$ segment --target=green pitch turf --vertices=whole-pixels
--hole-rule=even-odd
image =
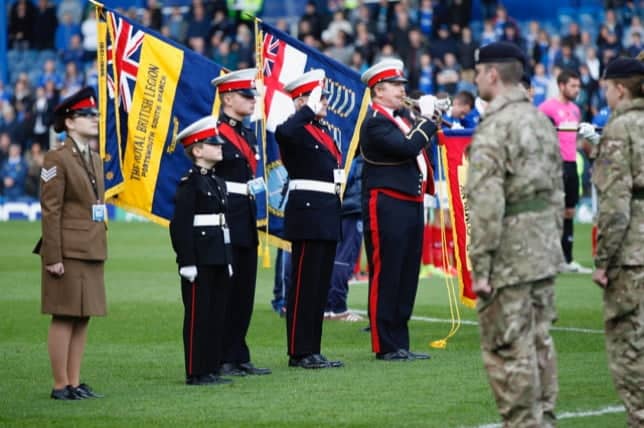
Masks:
[[[138,426],[196,427],[472,427],[499,421],[481,361],[476,325],[463,325],[444,349],[429,349],[428,342],[444,337],[450,324],[423,320],[411,321],[412,350],[430,352],[432,360],[403,363],[376,362],[370,351],[369,335],[361,330],[367,323],[325,322],[322,351],[330,358],[344,360],[345,368],[311,371],[287,367],[285,322],[271,310],[273,270],[260,267],[254,316],[248,338],[255,364],[274,369],[271,376],[236,378],[233,385],[209,387],[185,387],[181,335],[182,308],[176,267],[166,228],[151,224],[111,222],[109,228],[109,258],[106,271],[109,316],[91,320],[82,377],[106,398],[73,402],[57,402],[48,398],[52,383],[46,346],[49,317],[40,314],[39,258],[30,253],[40,233],[40,223],[13,222],[0,225],[0,426],[73,426],[86,427]],[[558,413],[594,411],[620,405],[607,368],[602,327],[600,290],[591,283],[589,275],[562,275],[557,282],[557,300],[559,319],[556,326],[591,330],[557,330],[553,332],[558,353],[560,390]],[[414,315],[427,318],[449,318],[446,288],[440,279],[421,280]],[[560,427],[625,427],[624,412],[590,417],[576,416],[560,420]],[[590,267],[589,226],[576,226],[576,259]],[[367,285],[359,284],[350,286],[350,308],[366,310]],[[476,320],[475,311],[461,307],[463,320]]]

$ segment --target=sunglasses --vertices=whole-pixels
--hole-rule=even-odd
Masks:
[[[99,113],[98,112],[97,110],[89,109],[85,110],[80,110],[73,112],[72,116],[77,117],[97,117]]]

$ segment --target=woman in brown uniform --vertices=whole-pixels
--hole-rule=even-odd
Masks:
[[[54,129],[58,132],[66,131],[68,137],[58,148],[50,151],[45,155],[41,177],[42,239],[37,248],[42,260],[42,312],[53,316],[48,335],[48,348],[54,380],[51,399],[72,400],[101,396],[92,391],[88,385],[80,382],[80,370],[90,316],[103,316],[106,312],[103,265],[107,256],[103,170],[102,164],[97,153],[91,151],[90,142],[98,137],[98,116],[94,94],[92,88],[85,88],[61,102],[54,111],[55,118]]]

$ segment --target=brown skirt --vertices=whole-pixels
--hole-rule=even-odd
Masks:
[[[91,261],[72,259],[63,259],[64,275],[59,277],[48,273],[43,265],[41,269],[42,281],[42,298],[41,311],[45,314],[85,317],[90,316],[106,316],[106,302],[104,282],[104,261]]]

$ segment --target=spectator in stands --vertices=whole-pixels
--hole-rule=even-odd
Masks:
[[[394,15],[395,21],[390,34],[389,39],[405,63],[406,68],[407,66],[405,61],[410,47],[410,39],[409,34],[412,29],[408,13],[403,7],[396,7]],[[399,2],[398,6],[402,6]]]
[[[517,27],[508,22],[504,26],[503,36],[502,34],[501,41],[502,41],[514,44],[519,47],[522,51],[526,52],[527,50],[525,40],[519,35],[517,31]]]
[[[0,132],[0,165],[4,164],[9,155],[9,147],[11,144],[11,138],[8,132]],[[2,189],[2,184],[0,180],[0,193]]]
[[[229,69],[234,70],[238,68],[237,64],[238,60],[237,52],[233,50],[230,41],[227,39],[223,39],[215,48],[213,55],[213,60],[220,65]]]
[[[57,105],[60,100],[60,91],[56,88],[55,83],[53,80],[49,80],[47,81],[46,81],[44,86],[46,95],[49,102],[53,104],[53,105]]]
[[[481,3],[483,19],[486,20],[492,19],[495,16],[498,4],[498,0],[481,0],[480,3]]]
[[[360,50],[354,50],[351,56],[349,66],[356,71],[361,74],[368,69],[368,66],[364,59]]]
[[[534,105],[537,106],[544,102],[547,97],[547,91],[549,79],[546,75],[545,66],[541,63],[537,63],[534,68],[534,74],[531,80],[531,86],[533,93],[532,100]]]
[[[188,31],[188,25],[182,12],[180,6],[174,6],[171,10],[170,16],[166,19],[165,27],[167,27],[170,38],[180,43],[184,43],[186,39],[187,29]]]
[[[617,39],[620,43],[623,35],[623,30],[622,26],[617,19],[614,9],[606,9],[604,16],[604,26],[606,26],[609,31],[615,33]]]
[[[56,61],[52,59],[47,59],[43,64],[43,71],[40,77],[38,82],[38,86],[45,86],[47,81],[53,81],[57,89],[60,90],[62,87],[63,80],[61,74],[56,70],[57,66]]]
[[[27,166],[27,175],[25,183],[25,195],[32,198],[38,199],[40,195],[40,176],[44,158],[44,154],[39,143],[33,143],[25,157],[25,159]]]
[[[12,5],[9,16],[8,25],[8,39],[10,48],[17,49],[27,49],[32,46],[33,30],[33,21],[35,12],[35,8],[30,0],[19,0]]]
[[[474,128],[478,124],[479,118],[478,112],[474,108],[475,98],[473,94],[467,91],[463,91],[456,94],[453,99],[451,109],[444,117],[445,120],[450,123],[452,128]]]
[[[78,66],[76,62],[68,62],[65,66],[65,72],[61,92],[61,96],[65,98],[78,91],[84,86],[84,77],[79,71]]]
[[[37,50],[50,50],[54,49],[54,41],[56,29],[58,24],[58,20],[56,14],[55,6],[50,4],[48,0],[38,0],[38,6],[34,13],[33,28],[33,40],[32,47]]]
[[[27,165],[21,154],[22,149],[19,143],[13,143],[9,146],[8,157],[0,167],[0,180],[3,184],[3,194],[5,201],[12,202],[16,202],[22,200],[25,196],[25,184],[27,173]]]
[[[226,15],[224,11],[220,10],[216,10],[210,29],[209,34],[209,39],[212,39],[213,35],[217,33],[222,33],[223,37],[232,36],[234,27]]]
[[[420,7],[418,8],[416,20],[421,31],[425,38],[429,39],[433,37],[433,22],[434,6],[432,0],[421,0]]]
[[[22,124],[18,121],[16,117],[16,113],[14,107],[10,104],[4,104],[2,112],[2,117],[0,121],[0,133],[7,134],[12,142],[20,143],[22,140]]]
[[[82,46],[84,53],[83,59],[86,63],[96,58],[97,44],[97,26],[96,13],[94,8],[91,7],[86,18],[81,24],[82,42]],[[82,68],[78,69],[82,71]]]
[[[479,44],[472,38],[472,33],[469,27],[463,27],[461,34],[461,39],[457,42],[458,52],[458,60],[463,70],[474,69],[474,57],[475,51],[479,48]]]
[[[595,47],[590,47],[586,49],[585,59],[585,63],[589,70],[590,74],[594,80],[599,80],[601,73],[601,64],[597,56]]]
[[[325,54],[346,65],[350,65],[351,56],[353,51],[353,47],[347,43],[347,35],[342,31],[340,30],[336,32],[331,44],[324,52]]]
[[[454,95],[456,91],[458,83],[460,79],[460,66],[456,60],[456,56],[450,52],[444,54],[443,66],[436,76],[437,88],[437,92],[446,92],[450,95]]]
[[[235,40],[237,46],[238,60],[237,68],[241,69],[244,68],[251,68],[254,64],[255,47],[251,32],[247,24],[242,22],[238,25]]]
[[[86,56],[85,51],[83,47],[80,34],[75,34],[71,37],[69,46],[64,49],[61,56],[62,63],[65,64],[72,62],[75,63],[77,69],[83,69],[85,61]]]
[[[198,3],[193,5],[191,14],[187,30],[186,37],[189,41],[192,37],[193,38],[199,37],[206,41],[208,36],[210,28],[210,21],[209,17],[205,13],[205,9],[204,4]]]
[[[82,34],[79,25],[73,21],[73,17],[71,13],[65,12],[62,16],[62,22],[58,26],[56,30],[55,37],[55,48],[58,53],[62,54],[63,51],[70,46],[72,37],[75,35],[81,36]]]
[[[464,92],[462,91],[468,92],[475,95],[478,91],[475,82],[474,84],[475,78],[475,70],[471,69],[467,70],[462,70],[460,74],[460,80],[457,85],[456,92]]]
[[[374,59],[377,49],[375,42],[375,38],[373,34],[368,31],[368,27],[366,23],[358,23],[356,26],[356,38],[354,44],[354,48],[360,51],[367,64],[373,64]]]
[[[497,41],[497,37],[496,33],[494,29],[493,21],[489,20],[485,20],[483,27],[483,31],[481,35],[481,47],[494,42]]]
[[[72,23],[79,25],[81,21],[84,8],[84,2],[80,0],[62,0],[58,2],[57,10],[58,18],[59,22],[65,22],[65,16],[67,13],[70,17]]]
[[[438,67],[444,67],[443,61],[446,53],[451,53],[456,56],[458,53],[458,48],[455,40],[451,37],[448,26],[444,24],[439,27],[437,40],[431,42],[429,50],[433,59]]]
[[[378,4],[375,7],[372,16],[374,17],[375,27],[369,31],[375,35],[378,42],[386,40],[391,25],[393,13],[393,8],[390,7],[390,2],[387,0],[379,0]]]
[[[644,49],[644,45],[641,38],[641,33],[637,32],[632,32],[630,38],[631,36],[631,41],[629,46],[626,51],[630,57],[635,57]]]
[[[32,141],[32,145],[36,144],[40,147],[47,149],[49,148],[49,127],[52,123],[53,117],[53,109],[54,105],[47,98],[44,87],[41,86],[36,89],[36,94],[31,113],[29,127],[31,134],[30,140]]]
[[[162,19],[163,19],[161,7],[157,0],[147,0],[146,8],[144,10],[144,25],[154,30],[159,31],[162,26]]]
[[[529,58],[534,58],[534,49],[538,42],[540,27],[538,21],[533,20],[529,22],[527,34],[525,34],[526,52]]]
[[[574,56],[573,51],[573,46],[567,43],[563,43],[561,47],[560,55],[556,57],[554,64],[563,70],[569,70],[578,73],[580,64],[579,60]]]
[[[592,41],[590,33],[587,31],[582,31],[580,37],[580,42],[576,44],[574,50],[574,54],[582,63],[586,61],[586,56],[588,48],[596,48]]]
[[[561,55],[561,50],[560,37],[557,35],[553,35],[550,39],[550,44],[547,53],[547,60],[546,62],[547,70],[549,70],[551,75],[554,74],[554,67],[560,68],[556,63],[557,58]]]
[[[449,19],[449,26],[457,25],[461,29],[469,25],[471,20],[471,11],[472,9],[471,0],[454,0],[449,3],[448,9]]]
[[[427,50],[427,46],[420,30],[418,27],[412,27],[407,34],[408,39],[406,44],[401,45],[399,48],[399,52],[407,70],[409,85],[412,88],[417,88],[420,74],[420,57],[423,52]]]
[[[605,52],[610,51],[610,58],[616,57],[621,49],[621,45],[615,32],[609,29],[606,25],[601,25],[599,33],[596,43],[600,53],[600,57],[604,58]],[[605,61],[604,64],[608,64]]]
[[[579,68],[580,84],[580,93],[575,101],[581,111],[582,120],[586,122],[590,121],[593,115],[591,111],[591,101],[598,89],[598,82],[591,77],[589,69],[586,64],[581,64]]]
[[[640,3],[639,9],[633,0],[626,0],[622,6],[618,10],[618,16],[621,22],[631,22],[632,17],[636,16],[639,17],[644,14],[644,10],[641,7],[641,0]]]
[[[635,32],[641,35],[644,34],[644,27],[642,26],[641,19],[639,16],[636,15],[631,18],[630,22],[630,26],[628,27],[624,33],[623,43],[624,47],[629,47],[632,43],[632,36]]]
[[[329,24],[326,30],[325,29],[322,33],[321,39],[325,44],[329,45],[333,44],[336,39],[337,32],[343,31],[347,36],[353,36],[353,29],[349,21],[347,20],[343,11],[339,10],[333,14],[333,20]]]
[[[308,25],[310,32],[316,39],[320,40],[322,35],[323,21],[322,15],[318,12],[316,2],[314,1],[308,1],[305,7],[304,13],[300,19],[300,24],[304,22],[308,23]]]
[[[577,44],[581,43],[581,34],[579,25],[574,21],[569,23],[568,28],[568,33],[564,36],[562,40],[562,44],[566,43],[570,45],[574,49],[577,45]]]
[[[496,9],[494,21],[494,29],[496,36],[496,40],[500,40],[503,36],[505,32],[506,24],[515,27],[515,33],[519,35],[519,29],[517,24],[515,20],[508,16],[507,9],[502,5],[497,5]]]
[[[420,68],[419,81],[418,88],[422,94],[431,94],[435,93],[436,84],[435,79],[436,72],[436,68],[429,53],[423,53],[420,58]]]
[[[305,20],[301,20],[298,24],[297,35],[298,40],[303,41],[305,37],[310,35],[314,37],[315,37],[312,32],[312,30],[310,26],[310,22]]]

